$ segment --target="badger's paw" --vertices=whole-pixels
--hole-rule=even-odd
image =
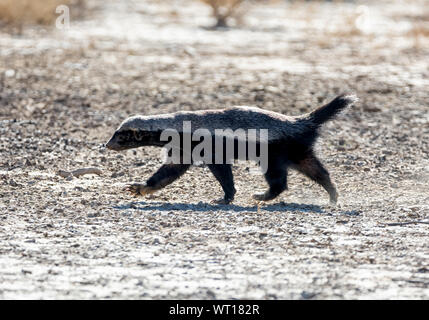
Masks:
[[[257,201],[269,201],[275,199],[278,195],[278,193],[272,193],[269,191],[265,191],[267,192],[264,192],[253,194],[253,199]]]
[[[259,201],[266,201],[267,199],[266,200],[267,196],[266,198],[266,192],[259,192],[261,193],[256,193],[252,196],[254,200]]]
[[[233,200],[229,200],[224,198],[219,198],[221,199],[217,199],[210,201],[210,204],[217,205],[226,205],[231,203],[232,201]]]
[[[137,196],[147,195],[153,193],[155,190],[145,184],[141,184],[135,183],[136,184],[131,184],[126,186],[124,189],[126,191],[130,192],[132,195]]]
[[[338,195],[338,194],[335,190],[334,192],[330,194],[330,204],[331,206],[335,206],[337,205]]]

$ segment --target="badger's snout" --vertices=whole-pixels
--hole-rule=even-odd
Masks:
[[[118,139],[118,135],[116,132],[105,145],[107,149],[118,151],[123,149],[124,148],[120,146]]]

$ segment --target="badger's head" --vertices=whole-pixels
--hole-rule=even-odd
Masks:
[[[163,114],[148,116],[139,115],[128,118],[120,125],[106,145],[106,147],[112,150],[118,151],[150,145],[161,146],[164,144],[159,142],[159,135],[164,130],[173,128],[174,130],[179,122],[175,120],[174,114]]]
[[[144,143],[145,138],[148,134],[148,130],[145,130],[145,121],[140,117],[136,116],[127,119],[121,124],[107,143],[106,146],[109,149],[117,151],[125,150],[142,146]]]

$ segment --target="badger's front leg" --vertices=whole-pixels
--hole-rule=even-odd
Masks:
[[[221,185],[224,192],[224,198],[217,200],[212,201],[217,204],[228,204],[233,201],[236,192],[233,179],[232,168],[230,164],[211,164],[207,166],[213,174]]]
[[[164,164],[156,173],[143,184],[132,184],[127,186],[126,190],[137,196],[150,194],[156,191],[161,189],[176,180],[186,172],[190,166],[186,164]]]

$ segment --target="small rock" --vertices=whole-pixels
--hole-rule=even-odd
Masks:
[[[12,77],[14,77],[16,73],[15,70],[11,69],[5,71],[5,76],[9,78]]]

